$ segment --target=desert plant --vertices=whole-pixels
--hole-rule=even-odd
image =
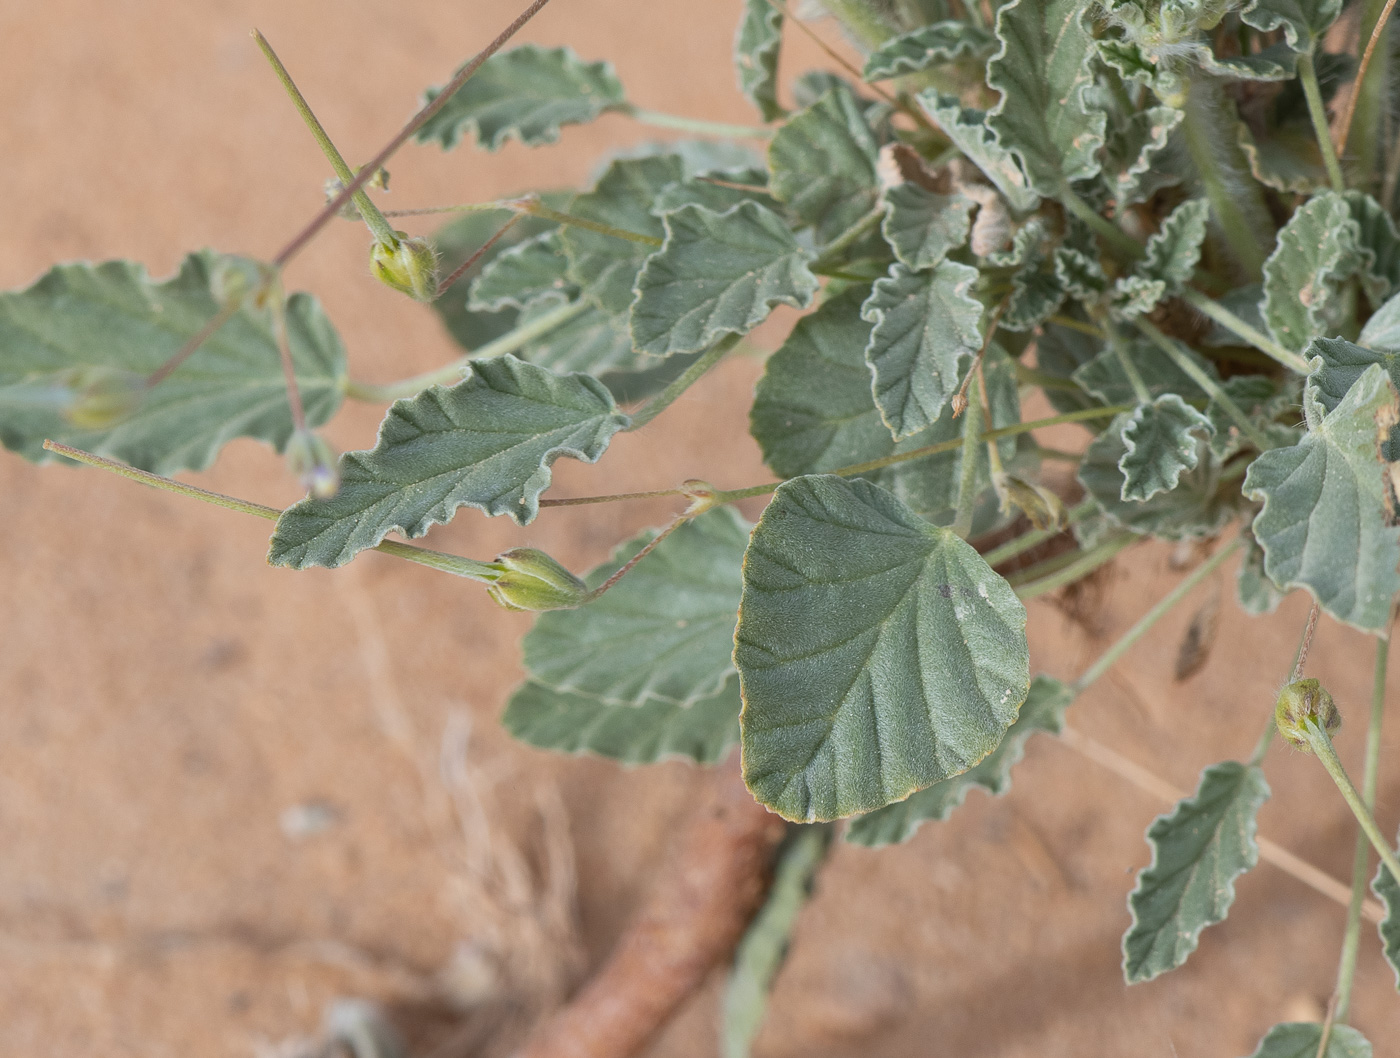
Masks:
[[[1280,698],[1258,706],[1264,733],[1248,758],[1207,767],[1196,792],[1148,828],[1152,861],[1133,889],[1122,965],[1130,983],[1178,968],[1234,901],[1234,882],[1261,858],[1254,817],[1270,793],[1262,765],[1274,731],[1319,757],[1360,824],[1337,990],[1325,1023],[1276,1025],[1256,1054],[1359,1056],[1371,1047],[1346,1021],[1362,916],[1378,917],[1386,957],[1400,974],[1400,863],[1373,819],[1389,629],[1399,584],[1400,234],[1394,223],[1400,128],[1389,116],[1389,2],[1328,0],[824,0],[865,60],[803,75],[782,106],[776,76],[784,32],[811,30],[778,0],[747,0],[734,52],[739,81],[763,122],[744,128],[651,112],[631,102],[610,66],[558,48],[503,46],[547,0],[539,0],[456,75],[372,161],[356,170],[344,161],[266,39],[257,41],[333,167],[326,208],[267,262],[199,251],[163,283],[128,261],[59,265],[28,289],[0,295],[0,441],[26,458],[75,460],[275,522],[268,561],[293,568],[338,567],[373,549],[477,582],[504,607],[540,613],[523,646],[529,678],[510,698],[503,723],[528,744],[641,764],[672,755],[715,765],[740,743],[744,781],[759,804],[790,821],[771,892],[738,946],[726,1006],[725,1052],[745,1054],[804,892],[835,833],[868,846],[901,841],[954,810],[974,786],[998,794],[1034,732],[1093,746],[1063,721],[1071,702],[1198,584],[1235,557],[1240,605],[1261,614],[1298,588],[1315,601],[1295,656],[1279,658]],[[644,428],[781,305],[806,311],[768,363],[751,405],[751,430],[777,480],[730,487],[692,479],[663,492],[547,499],[556,459],[599,460],[616,434]],[[452,207],[460,216],[428,240],[401,232],[370,194],[403,143],[541,144],[608,111],[700,136],[610,160],[593,187]],[[351,380],[337,333],[312,296],[282,291],[281,268],[338,215],[368,226],[372,275],[434,309],[466,353],[434,373],[385,386]],[[1079,582],[1132,546],[1152,538],[1192,544],[1196,568],[1074,682],[1031,675],[1023,601]],[[532,547],[472,559],[407,544],[468,506],[527,525],[544,508],[662,495],[685,505],[670,524],[622,543],[611,561],[581,577]],[[1303,663],[1320,612],[1376,636],[1376,679],[1360,793],[1330,747],[1339,712]],[[309,495],[284,511],[202,491],[168,476],[209,466],[227,440],[254,436],[282,450]],[[336,457],[316,433],[346,398],[390,404],[374,448]],[[735,874],[763,872],[773,833],[764,814],[705,840],[730,845]],[[1081,451],[1046,448],[1033,433],[1071,422],[1091,432]],[[718,958],[762,896],[745,889],[733,929],[707,941]],[[1364,899],[1371,846],[1379,853],[1381,912]],[[771,496],[756,526],[732,504]],[[1032,396],[1054,414],[1023,416]]]

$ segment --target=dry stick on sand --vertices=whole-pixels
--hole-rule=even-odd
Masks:
[[[732,763],[715,772],[715,786],[709,803],[693,820],[656,883],[646,907],[621,938],[607,962],[571,1002],[540,1024],[516,1058],[626,1058],[643,1049],[705,980],[712,969],[731,954],[766,894],[770,879],[773,854],[786,829],[782,820],[755,802]]]

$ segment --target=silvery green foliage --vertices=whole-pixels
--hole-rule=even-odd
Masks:
[[[1276,1025],[1261,1040],[1258,1047],[1248,1058],[1317,1058],[1322,1041],[1322,1024],[1309,1022],[1295,1022]],[[1373,1047],[1358,1030],[1348,1025],[1333,1025],[1327,1048],[1322,1058],[1372,1058]]]

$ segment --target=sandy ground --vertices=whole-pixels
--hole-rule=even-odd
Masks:
[[[0,478],[0,1054],[7,1056],[253,1056],[314,1032],[328,1000],[355,995],[391,1003],[425,1048],[465,1019],[418,1003],[451,963],[450,994],[479,1004],[467,1027],[545,1002],[606,955],[706,779],[679,763],[634,771],[515,746],[494,722],[519,671],[517,640],[528,625],[465,583],[374,555],[341,572],[292,573],[263,565],[266,525],[87,472],[33,467],[4,453]],[[1318,1015],[1332,986],[1343,909],[1266,864],[1244,878],[1229,922],[1208,932],[1185,970],[1129,990],[1117,970],[1126,894],[1148,854],[1141,833],[1164,804],[1047,738],[1036,739],[1002,799],[974,795],[953,819],[892,850],[838,846],[800,923],[756,1052],[762,1056],[1230,1056],[1246,1054],[1274,1021]],[[348,155],[366,156],[406,118],[421,87],[439,81],[515,13],[507,0],[442,3],[6,0],[0,3],[0,169],[7,218],[0,239],[0,285],[23,286],[56,260],[135,257],[160,276],[201,245],[265,256],[316,209],[325,167],[247,37],[254,24],[267,32]],[[1287,667],[1307,606],[1294,597],[1270,620],[1245,620],[1226,581],[1219,649],[1196,678],[1175,685],[1170,670],[1191,606],[1172,616],[1071,711],[1071,723],[1182,789],[1210,762],[1249,754]],[[737,122],[752,119],[725,63],[739,4],[675,5],[636,0],[556,0],[523,37],[613,59],[636,102],[658,109]],[[664,487],[694,475],[732,486],[765,476],[742,426],[759,364],[738,360],[715,373],[644,434],[620,437],[600,467],[558,464],[558,494]],[[342,222],[295,264],[289,283],[318,293],[346,339],[356,375],[385,381],[438,365],[455,353],[431,315],[366,279],[363,232]],[[610,117],[537,151],[406,150],[394,165],[394,202],[403,206],[480,200],[539,184],[584,183],[599,153],[653,134]],[[1071,677],[1173,582],[1166,548],[1145,547],[1119,562],[1090,629],[1043,601],[1031,605],[1035,667]],[[548,513],[524,531],[466,510],[431,543],[483,558],[517,542],[540,544],[577,569],[601,561],[615,542],[671,510],[660,503]],[[1344,807],[1315,761],[1275,747],[1261,831],[1340,878],[1349,870],[1353,830]],[[1356,764],[1372,658],[1363,637],[1323,622],[1312,662],[1350,718],[1339,747]],[[233,445],[202,484],[272,504],[295,496],[274,454],[245,441]],[[1400,1016],[1391,976],[1368,927],[1363,941],[1354,1019],[1389,1056]],[[717,978],[652,1050],[667,1058],[716,1054]],[[329,432],[344,449],[372,442],[378,409],[349,406]],[[1381,823],[1394,828],[1400,777],[1382,781]],[[817,63],[810,48],[796,47],[788,71]]]

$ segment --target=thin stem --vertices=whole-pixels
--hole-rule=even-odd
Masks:
[[[1317,141],[1333,190],[1338,193],[1345,191],[1345,181],[1330,134],[1328,118],[1311,52],[1298,56],[1297,64],[1298,73]]]
[[[1113,559],[1121,550],[1143,539],[1133,534],[1122,534],[1100,544],[1073,563],[1058,572],[1017,588],[1016,595],[1024,601],[1052,591],[1081,579]]]
[[[1382,52],[1382,63],[1377,69],[1380,75],[1367,79],[1378,45],[1385,35],[1385,28],[1397,0],[1385,0],[1384,6],[1374,20],[1366,46],[1361,58],[1353,84],[1353,90],[1348,98],[1338,130],[1336,149],[1338,154],[1345,155],[1352,125],[1362,96],[1368,96],[1368,107],[1376,109],[1379,118],[1381,109],[1378,105],[1384,94],[1385,80],[1383,73],[1385,65],[1385,56]],[[1368,15],[1374,15],[1374,3],[1368,3],[1363,18],[1363,33]],[[1374,130],[1368,130],[1366,134],[1371,137]]]
[[[677,399],[696,381],[712,368],[740,342],[741,336],[731,335],[715,343],[682,374],[633,414],[629,431],[640,429],[654,419]]]
[[[1376,823],[1370,809],[1364,802],[1352,783],[1335,751],[1329,734],[1311,717],[1305,717],[1300,726],[1309,746],[1326,769],[1358,821],[1362,830],[1378,853],[1383,863],[1393,876],[1400,880],[1400,862]]]
[[[1002,316],[1009,303],[1011,295],[1007,294],[998,304],[989,321],[982,343],[957,392],[951,400],[951,404],[955,417],[961,414],[969,402],[968,391],[973,375],[977,375],[983,386],[984,397],[986,397],[985,380],[982,376],[982,365],[986,354],[995,336]],[[990,404],[988,404],[987,421],[991,421]]]
[[[285,245],[273,259],[273,264],[280,269],[296,255],[385,164],[399,148],[445,106],[451,98],[485,61],[498,51],[532,18],[550,1],[534,0],[531,4],[500,34],[458,71],[440,94],[424,105],[372,160],[359,171],[331,201],[327,203],[304,228]]]
[[[1111,346],[1128,379],[1135,397],[1139,404],[1152,404],[1152,396],[1136,366],[1129,355],[1125,345],[1115,328],[1107,327],[1106,331]]]
[[[618,494],[556,499],[542,499],[538,501],[540,507],[561,507],[587,505],[603,503],[686,495],[686,490],[681,488],[668,489]]]
[[[210,491],[137,469],[126,464],[57,442],[44,441],[45,449],[80,463],[112,472],[120,476],[154,488],[195,499],[220,507],[275,522],[283,512],[278,509]],[[499,566],[411,545],[384,540],[374,550],[459,576],[485,583],[493,582],[502,570]]]
[[[1252,422],[1248,416],[1224,391],[1220,384],[1209,376],[1198,364],[1184,353],[1174,341],[1170,339],[1148,320],[1137,318],[1134,323],[1145,334],[1173,361],[1175,365],[1212,398],[1234,421],[1244,436],[1261,452],[1267,451],[1274,447],[1273,442]]]
[[[1049,317],[1047,322],[1083,333],[1096,338],[1104,338],[1105,334],[1102,329],[1092,324],[1066,316],[1057,314]]]
[[[194,336],[187,340],[175,354],[146,378],[147,387],[155,387],[171,374],[219,330],[238,311],[238,305],[231,304],[225,306],[200,329]]]
[[[335,172],[342,186],[349,186],[355,175],[327,133],[287,69],[263,34],[255,29],[252,34],[292,102]],[[353,202],[372,234],[379,243],[392,247],[398,246],[399,241],[395,230],[382,215],[365,190],[361,188],[353,193]]]
[[[977,482],[979,465],[978,450],[983,441],[981,437],[983,416],[980,382],[969,373],[972,381],[968,388],[968,403],[962,437],[961,460],[955,518],[952,527],[956,534],[965,539],[971,534],[975,504],[979,491]]]
[[[1241,536],[1237,538],[1203,562],[1145,614],[1125,633],[1088,669],[1070,685],[1075,694],[1081,693],[1105,673],[1159,620],[1234,554],[1244,544]]]
[[[880,204],[859,219],[825,246],[818,257],[808,265],[811,270],[819,273],[828,266],[836,262],[843,253],[879,224],[885,215],[885,206]]]
[[[440,297],[468,271],[481,260],[500,239],[504,237],[524,214],[516,212],[481,246],[439,283],[436,297]]]
[[[1074,728],[1064,727],[1057,742],[1117,775],[1139,789],[1168,803],[1181,801],[1187,795],[1153,773]],[[1348,903],[1349,890],[1343,883],[1265,837],[1258,836],[1259,859],[1269,863],[1328,898],[1344,906]],[[1377,902],[1368,899],[1363,907],[1363,916],[1378,924],[1384,918],[1384,911]]]
[[[1232,332],[1254,348],[1291,370],[1305,375],[1311,372],[1308,363],[1301,355],[1290,351],[1259,331],[1237,315],[1204,294],[1188,288],[1181,295],[1182,299],[1206,316]]]
[[[472,359],[492,357],[515,352],[582,313],[588,308],[588,303],[582,300],[553,309],[527,324],[519,326],[481,347],[473,353],[458,358],[448,365],[427,373],[394,383],[374,384],[350,380],[345,385],[346,397],[369,402],[390,402],[405,397],[410,397],[432,385],[453,383],[460,380],[464,371],[469,369]]]
[[[1120,228],[1102,216],[1092,207],[1074,192],[1067,187],[1061,191],[1060,200],[1067,210],[1084,222],[1107,243],[1116,256],[1125,261],[1135,261],[1141,258],[1144,252],[1143,246]]]
[[[280,282],[271,293],[273,323],[290,411],[293,426],[298,431],[305,431],[307,427],[302,399],[291,353],[286,322],[285,302]]]
[[[993,549],[983,553],[982,557],[987,564],[994,567],[1009,561],[1032,549],[1042,543],[1064,532],[1068,528],[1089,515],[1098,507],[1094,500],[1086,500],[1067,511],[1064,526],[1055,528],[1033,529]]]
[[[1361,914],[1369,871],[1369,844],[1364,833],[1358,832],[1352,872],[1352,888],[1335,992],[1335,1019],[1344,1024],[1347,1020],[1359,946]],[[1384,710],[1389,647],[1389,635],[1377,637],[1370,719],[1367,733],[1365,766],[1362,788],[1363,804],[1373,812],[1376,801],[1380,755],[1380,740]]]
[[[618,582],[680,526],[702,510],[693,508],[679,515],[620,568],[597,588],[590,592],[580,601],[579,605],[585,605],[596,600]]]
[[[540,202],[537,196],[527,196],[524,198],[504,203],[508,208],[517,209],[531,215],[563,225],[577,227],[597,233],[631,242],[659,248],[663,245],[664,239],[654,236],[623,229],[553,209]]]
[[[704,136],[732,139],[770,139],[775,132],[770,128],[717,122],[671,114],[638,107],[631,104],[625,104],[611,109],[642,123],[662,127],[676,129]]]
[[[475,203],[391,210],[381,210],[382,215],[386,217],[402,217],[436,215],[460,212],[517,211],[513,200]]]
[[[1320,615],[1320,607],[1315,601],[1311,607],[1306,625],[1296,653],[1289,681],[1291,683],[1296,682],[1301,678],[1316,630]]]

